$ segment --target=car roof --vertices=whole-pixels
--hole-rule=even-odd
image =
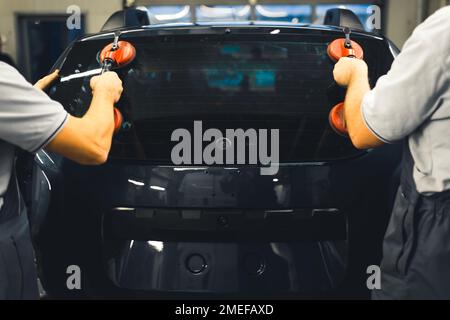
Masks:
[[[317,32],[322,33],[331,33],[335,34],[343,32],[343,27],[324,25],[301,24],[288,22],[258,21],[245,21],[239,22],[234,21],[230,22],[207,22],[185,23],[177,23],[155,24],[146,26],[125,28],[110,30],[84,36],[79,40],[84,41],[95,40],[113,37],[115,32],[119,32],[123,35],[141,34],[147,32],[151,35],[160,31],[164,31],[164,35],[184,33],[191,30],[199,33],[203,30],[206,33],[223,33],[227,28],[231,32],[238,31],[238,33],[251,31],[253,33],[265,33],[269,29],[280,29],[280,32],[287,33],[313,33]],[[385,40],[385,37],[377,34],[361,30],[352,30],[353,34],[379,40]]]

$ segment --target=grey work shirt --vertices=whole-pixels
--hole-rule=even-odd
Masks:
[[[24,79],[16,69],[0,61],[0,210],[3,205],[3,200],[2,196],[6,192],[11,175],[15,153],[15,147],[34,153],[49,143],[64,125],[68,118],[68,114],[60,104],[52,100],[43,92],[35,88]]]
[[[429,195],[450,189],[450,5],[439,10],[416,29],[405,45],[402,52],[395,61],[389,73],[379,79],[375,88],[365,96],[362,106],[362,114],[367,126],[378,138],[387,143],[393,143],[408,138],[410,148],[415,164],[413,175],[417,190],[420,194]]]

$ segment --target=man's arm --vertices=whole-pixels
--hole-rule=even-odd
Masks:
[[[16,69],[0,61],[0,139],[6,142],[33,153],[46,147],[50,150],[60,154],[82,164],[100,164],[106,161],[111,145],[113,130],[113,104],[119,100],[122,90],[122,84],[116,73],[110,72],[91,78],[91,84],[93,98],[89,109],[83,118],[75,118],[70,116],[58,102],[52,100],[39,89],[45,89],[59,76],[56,72],[42,79],[34,87],[25,80]]]
[[[365,62],[357,59],[343,58],[336,64],[334,72],[335,79],[338,84],[348,88],[345,104],[345,119],[350,136],[356,147],[365,149],[376,147],[384,143],[394,143],[407,137],[431,117],[440,105],[439,101],[444,98],[448,91],[449,84],[450,48],[448,38],[450,27],[450,6],[439,10],[418,27],[405,44],[402,52],[395,60],[389,73],[379,79],[375,88],[369,89],[367,66]]]
[[[84,165],[94,165],[106,162],[111,146],[114,127],[113,107],[114,103],[118,101],[122,92],[122,82],[114,72],[109,72],[91,79],[91,85],[93,96],[91,104],[87,113],[82,118],[78,118],[70,116],[65,125],[45,148]]]
[[[359,149],[367,149],[377,147],[383,145],[383,142],[379,139],[368,129],[362,116],[361,107],[365,95],[370,91],[370,87],[368,79],[368,71],[367,64],[361,60],[349,58],[342,58],[335,67],[334,72],[334,76],[337,83],[342,86],[348,86],[345,100],[344,115],[345,121],[349,134],[349,136],[354,146]]]

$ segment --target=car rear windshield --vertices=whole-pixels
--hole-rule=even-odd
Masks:
[[[323,33],[313,36],[272,34],[268,32],[263,34],[229,35],[173,35],[129,36],[125,39],[133,44],[137,51],[136,59],[129,65],[116,70],[124,83],[124,93],[117,105],[125,119],[122,129],[114,138],[111,154],[112,159],[142,160],[170,164],[172,147],[177,143],[171,141],[172,132],[182,127],[193,133],[194,121],[202,121],[203,131],[213,127],[225,133],[225,129],[279,129],[279,154],[281,162],[330,161],[354,156],[359,153],[347,138],[337,135],[330,127],[328,117],[330,109],[344,99],[345,91],[334,83],[332,73],[334,64],[327,56],[327,44],[337,37]],[[51,89],[50,95],[61,103],[72,115],[83,116],[88,109],[92,97],[89,84],[90,72],[99,68],[98,56],[100,51],[112,39],[83,41],[76,43],[67,56],[61,71],[62,80]],[[356,39],[365,50],[365,59],[368,64],[372,84],[388,70],[393,58],[382,41],[362,37]]]

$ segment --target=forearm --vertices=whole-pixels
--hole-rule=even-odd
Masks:
[[[345,111],[344,113],[346,125],[351,139],[353,140],[357,134],[360,130],[361,126],[364,125],[361,115],[361,107],[365,94],[370,91],[370,87],[366,73],[356,73],[352,78],[347,89],[347,92],[345,100]]]
[[[368,75],[366,71],[362,72],[358,72],[353,74],[348,87],[345,102],[345,109],[344,113],[345,121],[349,134],[350,139],[356,148],[361,149],[368,149],[382,145],[382,142],[377,139],[369,130],[364,121],[361,110],[363,101],[366,94],[371,90],[368,79]]]
[[[113,101],[109,95],[105,94],[94,94],[89,110],[82,119],[70,116],[67,123],[60,132],[49,144],[46,148],[51,151],[58,153],[72,160],[85,165],[92,165],[104,163],[107,159],[111,145],[113,130]]]
[[[64,156],[81,164],[90,165],[102,164],[106,162],[111,147],[114,128],[114,114],[113,107],[115,102],[119,100],[123,89],[121,81],[115,72],[107,72],[101,75],[93,77],[90,82],[93,96],[89,109],[82,118],[77,118],[69,115],[68,120],[58,133],[46,147],[49,150]]]
[[[82,119],[88,130],[86,138],[91,140],[95,144],[107,152],[109,152],[111,145],[112,137],[114,129],[114,119],[113,110],[114,100],[109,92],[103,91],[93,92],[93,97],[88,111]]]

